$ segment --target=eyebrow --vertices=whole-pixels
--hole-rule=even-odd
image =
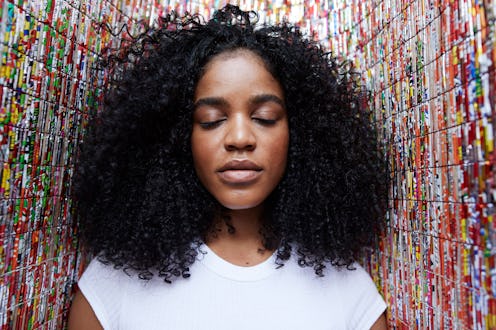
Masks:
[[[278,104],[285,109],[285,105],[283,100],[277,96],[273,94],[260,94],[254,96],[250,98],[249,103],[254,105],[258,105],[269,102],[273,102]],[[222,97],[206,97],[200,99],[196,101],[194,105],[194,110],[202,106],[210,106],[225,107],[229,105],[226,99]]]
[[[278,104],[285,109],[285,105],[283,100],[277,96],[273,94],[259,94],[261,95],[257,95],[250,99],[250,103],[257,105],[269,102],[273,102]]]
[[[223,107],[228,105],[228,103],[224,98],[220,97],[205,97],[207,98],[202,98],[196,101],[194,105],[194,109],[196,109],[200,107],[201,106],[214,106]]]

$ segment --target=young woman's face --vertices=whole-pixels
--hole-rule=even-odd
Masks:
[[[191,142],[195,169],[200,180],[206,188],[224,207],[234,210],[253,208],[260,205],[275,188],[283,176],[286,166],[289,137],[288,122],[285,108],[283,91],[278,81],[267,71],[261,58],[246,50],[238,50],[233,52],[216,56],[207,64],[206,69],[196,88],[194,101],[195,105]]]

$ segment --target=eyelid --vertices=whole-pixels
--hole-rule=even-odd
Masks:
[[[226,117],[224,113],[224,112],[218,109],[212,107],[208,105],[202,105],[195,109],[194,116],[195,121],[199,123],[200,125],[203,124],[209,124],[220,121],[227,118]]]
[[[204,128],[205,129],[209,129],[214,128],[221,124],[221,123],[227,119],[223,118],[221,119],[209,121],[200,121],[199,123],[200,127]]]
[[[282,114],[280,110],[274,110],[270,108],[268,109],[258,110],[254,111],[252,115],[251,114],[252,119],[259,120],[267,122],[274,122],[274,123],[284,116],[284,112]]]
[[[281,113],[286,113],[286,110],[284,106],[279,103],[269,101],[259,104],[257,104],[254,108],[253,106],[252,114],[255,115],[267,115],[280,116]]]
[[[269,126],[270,125],[274,125],[277,121],[279,119],[269,119],[257,117],[253,117],[252,119],[256,121],[260,124]]]

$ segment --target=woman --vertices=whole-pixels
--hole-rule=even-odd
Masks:
[[[83,274],[71,310],[70,329],[117,328],[138,329],[385,329],[385,304],[368,275],[354,260],[363,247],[371,244],[381,228],[386,195],[384,163],[375,143],[376,137],[366,114],[362,112],[353,76],[316,44],[306,39],[291,25],[255,27],[252,22],[254,15],[229,4],[204,25],[198,17],[181,18],[167,17],[159,28],[147,32],[115,59],[113,69],[120,73],[107,95],[105,109],[91,124],[84,144],[74,185],[80,220],[81,239],[85,247],[97,256]]]

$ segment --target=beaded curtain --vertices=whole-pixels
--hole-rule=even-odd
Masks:
[[[386,149],[391,171],[391,188],[387,235],[380,243],[379,250],[367,263],[388,303],[390,323],[398,329],[496,329],[496,270],[495,266],[496,242],[495,212],[496,186],[494,127],[496,95],[496,1],[445,0],[417,1],[353,1],[333,2],[330,35],[331,49],[349,59],[362,74],[363,84],[370,93],[370,103]]]
[[[376,253],[363,260],[389,304],[388,318],[391,328],[471,329],[496,327],[496,304],[492,288],[496,287],[494,261],[496,233],[493,226],[494,178],[494,147],[492,122],[494,117],[496,42],[494,27],[496,2],[442,1],[326,1],[298,0],[258,1],[230,1],[260,13],[261,21],[275,23],[285,18],[295,23],[338,55],[351,61],[362,74],[363,84],[370,93],[370,102],[391,169],[391,191],[387,233],[378,245]],[[76,149],[88,118],[101,98],[100,91],[107,80],[102,72],[94,79],[95,62],[104,47],[118,47],[121,42],[119,33],[124,25],[135,27],[138,21],[152,22],[160,15],[173,9],[179,12],[200,12],[207,18],[226,1],[90,0],[0,0],[1,65],[0,70],[0,155],[2,162],[0,177],[0,328],[5,329],[53,329],[65,327],[74,282],[83,267],[79,255],[69,193]]]
[[[103,45],[110,41],[107,33],[98,31],[97,22],[115,19],[117,10],[104,2],[81,3],[74,1],[2,1],[0,3],[0,36],[1,44],[0,97],[1,101],[0,122],[0,155],[2,163],[0,171],[0,323],[2,329],[17,329],[60,328],[64,322],[77,266],[77,258],[75,234],[72,224],[69,184],[74,165],[75,147],[81,137],[83,120],[98,97],[97,81],[89,80],[92,61]]]

